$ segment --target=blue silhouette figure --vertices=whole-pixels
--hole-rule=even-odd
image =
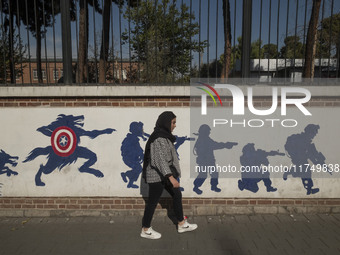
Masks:
[[[177,154],[178,159],[180,160],[179,154],[178,152],[178,148],[186,141],[194,141],[195,139],[196,138],[192,138],[185,136],[180,137],[176,135],[176,140],[174,144],[175,149]],[[184,189],[181,185],[179,190],[184,191]],[[178,176],[177,181],[180,182],[180,178]]]
[[[176,135],[175,134],[176,140],[174,144],[174,146],[176,150],[178,159],[180,159],[178,151],[177,151],[180,146],[186,141],[193,141],[196,139],[194,138],[193,138],[185,136],[180,137]]]
[[[211,129],[208,125],[204,124],[199,127],[198,133],[198,137],[194,147],[194,155],[196,155],[196,162],[201,170],[198,175],[194,181],[194,186],[193,191],[200,195],[203,191],[199,189],[207,178],[208,170],[206,170],[212,166],[215,166],[215,162],[214,151],[217,150],[227,148],[225,149],[230,149],[234,146],[238,144],[233,142],[216,142],[210,138],[210,133]],[[217,187],[218,183],[218,172],[216,171],[214,172],[209,172],[211,179],[210,184],[211,182],[211,190],[220,193],[221,189]]]
[[[128,133],[122,143],[121,148],[121,154],[123,161],[127,166],[132,169],[125,172],[121,172],[121,176],[124,182],[127,183],[127,188],[139,188],[139,185],[134,184],[138,179],[142,171],[142,165],[144,157],[144,152],[139,142],[140,141],[139,137],[146,141],[150,135],[144,132],[143,127],[144,124],[141,122],[132,122],[129,129],[130,133]]]
[[[76,162],[80,158],[88,159],[79,169],[80,172],[90,173],[97,177],[102,177],[104,176],[102,172],[94,168],[90,168],[97,160],[96,154],[85,147],[79,146],[81,136],[87,136],[93,139],[102,134],[111,134],[115,129],[108,128],[104,130],[99,130],[87,131],[82,128],[84,124],[84,115],[77,116],[60,114],[55,121],[47,126],[42,126],[36,130],[40,132],[46,136],[51,137],[51,145],[44,148],[39,147],[32,150],[23,162],[28,162],[34,160],[37,156],[46,155],[48,160],[45,165],[41,164],[39,169],[35,177],[35,182],[37,186],[45,186],[45,183],[41,179],[42,174],[49,174],[58,168],[60,170],[66,166]]]
[[[267,152],[263,150],[259,149],[255,150],[255,147],[253,143],[249,143],[242,148],[243,155],[240,158],[240,162],[242,166],[241,180],[238,181],[238,186],[241,191],[245,189],[255,193],[259,190],[258,183],[263,180],[265,187],[266,185],[267,192],[274,192],[278,189],[272,187],[272,182],[270,179],[270,175],[269,171],[263,171],[262,166],[268,166],[269,164],[268,156],[274,156],[279,155],[284,157],[285,153],[281,153],[277,151],[273,151]]]
[[[313,138],[316,136],[320,127],[320,125],[310,124],[305,127],[304,132],[298,134],[294,134],[288,137],[285,145],[285,149],[292,162],[294,166],[289,169],[289,171],[283,174],[283,179],[287,180],[288,175],[301,178],[303,186],[307,191],[307,195],[314,194],[319,192],[319,188],[313,188],[312,173],[310,169],[308,159],[314,164],[325,164],[325,159],[326,159],[322,153],[317,151],[314,143],[312,143]]]
[[[5,165],[11,165],[12,167],[16,167],[18,158],[17,156],[11,156],[1,149],[0,152],[0,175],[6,173],[7,176],[16,175],[18,175],[18,173],[12,170],[7,166]]]

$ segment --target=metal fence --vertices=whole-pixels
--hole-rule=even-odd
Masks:
[[[145,0],[0,0],[0,85],[77,84],[186,84],[193,78],[256,77],[265,82],[278,77],[299,79],[306,75],[306,63],[312,63],[312,77],[331,78],[339,78],[340,40],[340,1],[331,0]],[[313,60],[307,59],[308,42],[312,42]],[[314,26],[315,33],[311,40],[310,31]],[[312,26],[315,18],[316,25]]]

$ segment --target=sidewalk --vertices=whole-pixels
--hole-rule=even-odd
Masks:
[[[94,254],[120,254],[124,255],[131,254],[191,254],[218,255],[275,254],[326,254],[331,255],[340,254],[340,215],[282,215],[262,215],[208,216],[190,217],[189,221],[200,225],[196,231],[189,233],[178,234],[175,227],[169,218],[165,216],[156,216],[153,222],[154,229],[162,233],[162,238],[158,240],[150,240],[139,238],[141,217],[136,216],[108,217],[40,218],[0,218],[0,255],[30,254],[62,254]]]

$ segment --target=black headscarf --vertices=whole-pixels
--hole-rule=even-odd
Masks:
[[[171,134],[171,122],[176,116],[173,112],[169,111],[166,111],[159,115],[159,116],[156,122],[156,127],[155,125],[154,131],[149,138],[145,148],[143,167],[143,173],[142,175],[145,179],[146,175],[146,168],[150,161],[150,147],[151,143],[155,141],[156,139],[160,137],[169,139],[173,144],[177,138]]]

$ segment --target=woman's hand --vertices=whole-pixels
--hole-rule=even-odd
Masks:
[[[180,186],[179,182],[172,176],[170,176],[169,179],[173,186],[173,188],[179,188]]]

